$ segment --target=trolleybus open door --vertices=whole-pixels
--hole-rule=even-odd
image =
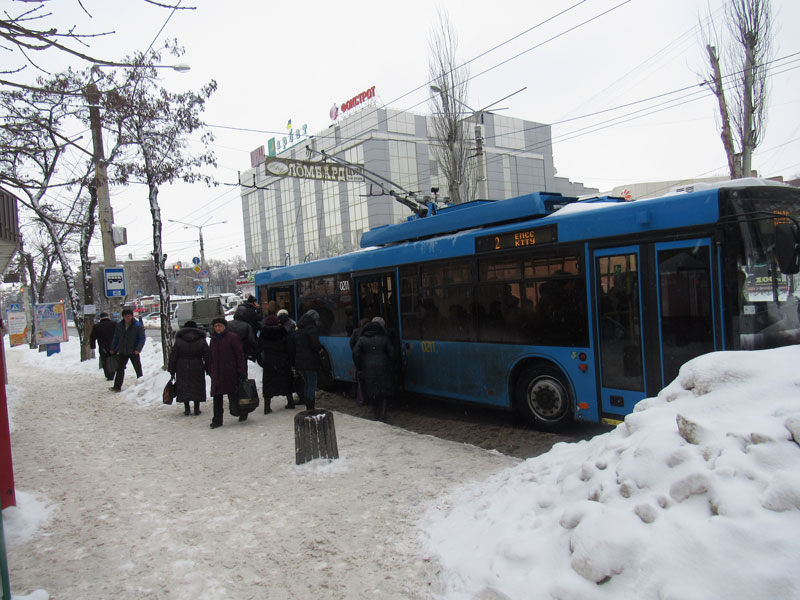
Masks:
[[[381,317],[385,320],[387,330],[398,331],[398,298],[395,271],[376,273],[360,276],[355,279],[357,294],[357,317],[355,321],[355,326],[363,318],[371,319],[377,316]]]
[[[718,349],[719,314],[715,310],[710,238],[697,239],[597,250],[593,253],[596,307],[596,333],[599,375],[600,415],[606,421],[621,420],[643,398],[655,395],[677,376],[680,366],[694,357]]]
[[[275,301],[278,305],[280,309],[286,309],[293,320],[297,321],[300,315],[296,315],[294,296],[294,285],[287,285],[285,286],[270,286],[267,291],[266,300],[269,301]],[[258,296],[263,297],[261,293]]]

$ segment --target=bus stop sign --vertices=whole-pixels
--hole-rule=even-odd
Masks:
[[[124,268],[105,268],[104,271],[105,293],[106,297],[120,297],[124,298],[127,294],[126,289],[125,273]]]

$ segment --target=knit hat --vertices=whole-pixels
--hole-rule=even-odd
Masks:
[[[101,312],[99,316],[101,318],[99,319],[108,318],[109,316],[107,312]]]
[[[279,324],[279,321],[277,316],[274,315],[270,315],[266,317],[265,321],[265,325],[268,326],[275,326]]]
[[[184,325],[184,327],[193,328],[197,328],[197,324],[195,321],[189,320],[191,321],[187,321]]]
[[[288,318],[288,311],[285,309],[281,309],[277,312],[277,316],[280,317],[283,315],[287,316]]]
[[[133,311],[129,308],[126,308],[121,311],[122,316],[129,315],[133,315]]]
[[[249,295],[247,299],[247,302],[253,302],[253,303],[257,302],[257,300],[253,295]]]
[[[320,317],[319,313],[315,310],[314,309],[310,309],[305,313],[304,317],[310,318],[317,324],[319,323]]]
[[[227,322],[225,318],[221,317],[216,317],[211,321],[212,326],[219,323],[222,324],[227,327]]]

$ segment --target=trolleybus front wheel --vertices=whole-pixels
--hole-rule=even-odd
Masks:
[[[557,430],[569,420],[571,413],[572,400],[566,379],[561,371],[554,366],[546,365],[529,366],[521,373],[515,388],[515,406],[522,416],[532,423],[536,428],[549,431]]]

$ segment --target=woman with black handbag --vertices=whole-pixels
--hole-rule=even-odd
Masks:
[[[205,332],[197,328],[197,324],[193,321],[187,321],[184,327],[177,332],[175,342],[171,352],[168,367],[170,373],[175,380],[175,386],[177,394],[177,401],[183,403],[185,407],[184,415],[190,415],[190,402],[194,402],[194,415],[201,415],[200,403],[206,401],[206,385],[205,376],[208,371],[209,359],[209,349]]]

